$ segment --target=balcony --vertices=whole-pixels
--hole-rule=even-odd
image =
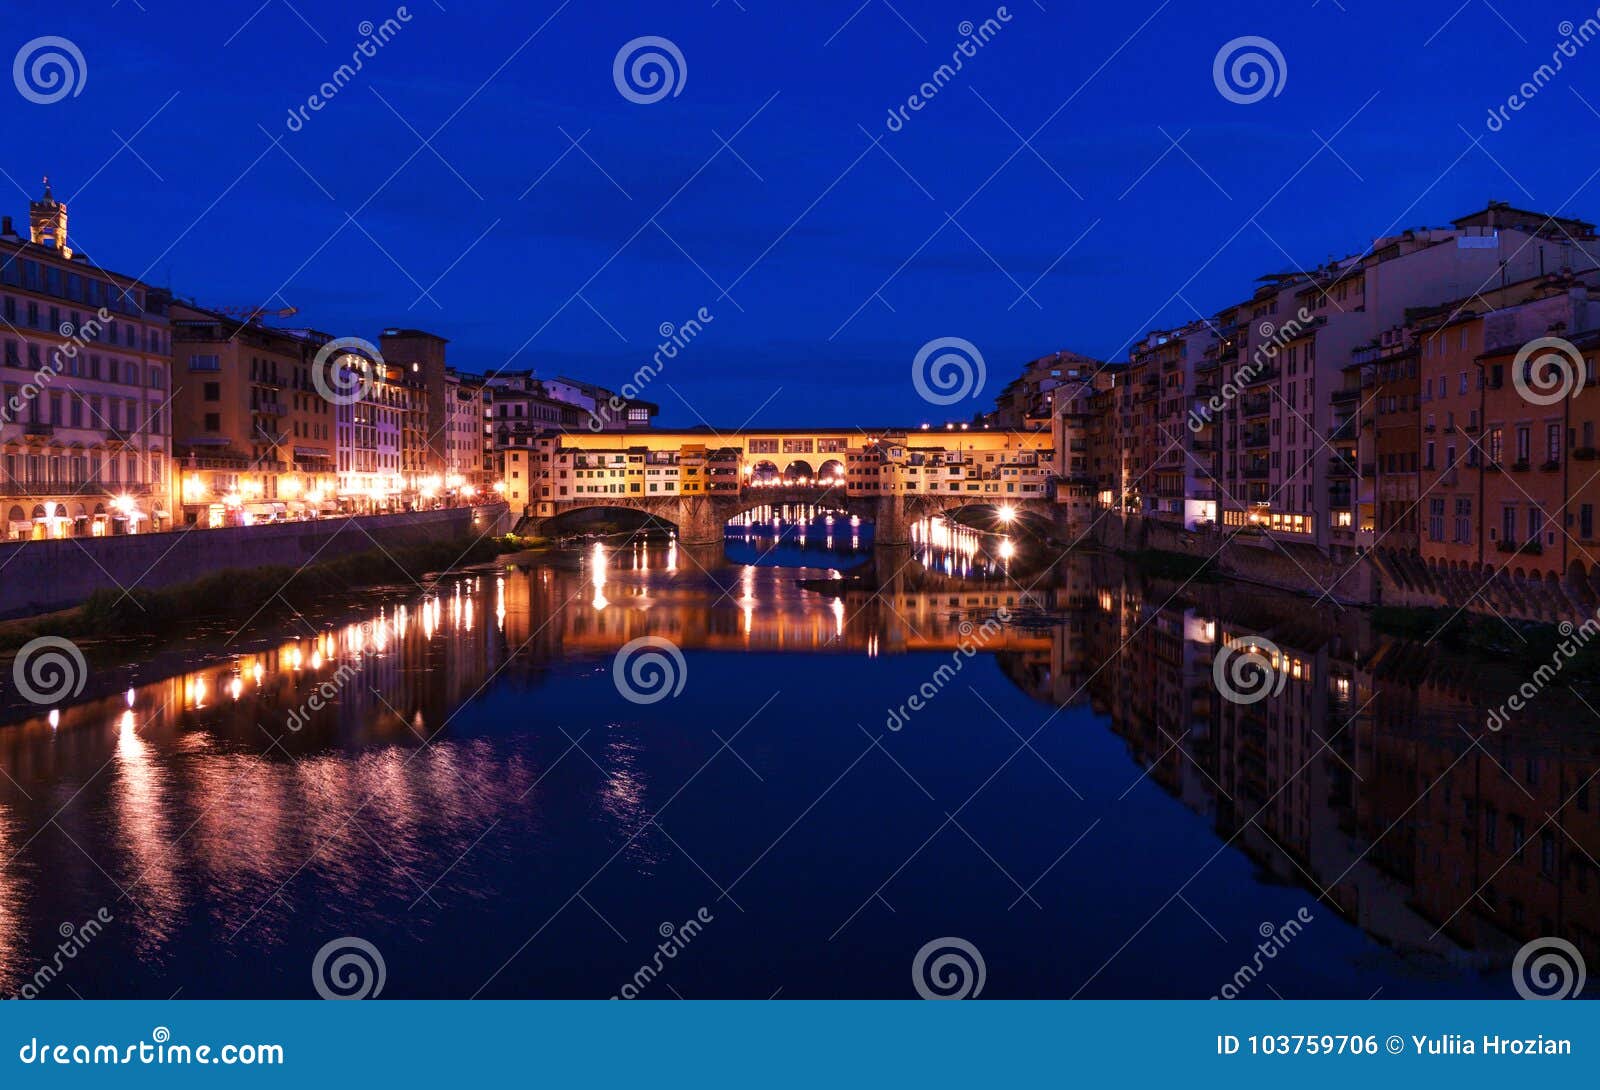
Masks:
[[[1347,404],[1359,399],[1361,391],[1359,389],[1343,388],[1333,392],[1331,396],[1333,404]]]
[[[1246,448],[1256,448],[1269,446],[1271,441],[1269,430],[1265,427],[1246,429],[1241,433],[1241,443]]]
[[[1271,402],[1270,397],[1265,395],[1255,395],[1242,398],[1241,405],[1244,417],[1264,416],[1270,414]]]
[[[55,425],[42,421],[26,421],[23,425],[24,435],[29,438],[47,438],[54,434]]]
[[[1345,440],[1350,440],[1356,438],[1358,430],[1358,422],[1351,418],[1336,426],[1329,434],[1327,438],[1330,443]]]
[[[1280,375],[1280,370],[1275,365],[1256,370],[1249,368],[1242,368],[1234,375],[1235,381],[1247,386],[1252,386],[1276,380]]]
[[[1270,474],[1270,468],[1265,466],[1256,466],[1252,467],[1245,467],[1241,473],[1242,477],[1247,480],[1263,480],[1268,478]]]
[[[1329,459],[1327,468],[1328,476],[1333,479],[1350,479],[1355,472],[1353,465],[1342,457],[1334,456]]]
[[[1542,544],[1537,540],[1529,540],[1519,544],[1513,541],[1501,540],[1496,546],[1498,552],[1508,554],[1517,554],[1537,556],[1542,555]]]

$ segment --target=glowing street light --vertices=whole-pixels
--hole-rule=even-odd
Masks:
[[[998,511],[999,518],[1002,523],[1009,524],[1016,518],[1016,510],[1011,504],[1007,504],[1000,507]]]

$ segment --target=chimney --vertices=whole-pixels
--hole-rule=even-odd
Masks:
[[[13,238],[17,237],[14,230],[12,217],[8,216],[0,217],[0,236],[8,238]]]

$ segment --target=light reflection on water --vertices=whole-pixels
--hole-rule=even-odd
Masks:
[[[1471,994],[1477,968],[1502,962],[1525,939],[1552,932],[1586,944],[1600,933],[1600,786],[1574,794],[1600,766],[1596,734],[1559,721],[1471,745],[1455,726],[1482,697],[1451,663],[1419,671],[1404,647],[1361,648],[1274,627],[1287,687],[1281,701],[1240,707],[1220,700],[1211,685],[1211,658],[1229,639],[1262,626],[1167,602],[1119,569],[1085,561],[1029,593],[1006,580],[891,584],[878,593],[818,594],[795,581],[849,571],[834,553],[806,542],[814,569],[718,564],[676,546],[597,546],[582,556],[450,579],[433,593],[373,607],[367,615],[0,728],[0,992],[13,992],[49,954],[58,926],[108,906],[117,920],[71,981],[81,994],[304,995],[304,947],[340,933],[371,935],[411,968],[394,985],[412,996],[469,993],[548,916],[559,939],[540,965],[498,979],[506,994],[589,994],[577,964],[638,956],[590,915],[588,932],[560,916],[562,902],[594,875],[607,925],[678,917],[726,887],[804,809],[815,843],[784,870],[801,884],[761,904],[761,873],[745,893],[777,927],[828,934],[931,830],[897,827],[919,796],[891,765],[843,782],[830,808],[805,809],[874,734],[898,753],[917,782],[955,806],[1058,704],[1079,709],[1008,768],[1002,821],[979,832],[1032,881],[1088,823],[1058,775],[1114,814],[1128,848],[1059,864],[1042,914],[1000,915],[1036,953],[1072,919],[1088,968],[1065,950],[1055,978],[1005,994],[1068,994],[1178,882],[1219,852],[1248,864],[1239,881],[1210,891],[1205,914],[1230,933],[1308,898],[1372,936],[1363,944],[1322,935],[1359,968],[1313,977],[1306,994],[1353,994],[1376,979],[1393,993]],[[784,966],[798,991],[824,994],[897,995],[899,984],[852,966],[894,940],[919,907],[891,893],[895,908]],[[609,656],[639,635],[665,636],[688,653],[685,701],[645,712],[617,698]],[[883,734],[883,716],[969,640],[973,621],[1004,607],[1019,619],[982,647],[977,665],[902,734]],[[978,563],[983,548],[953,529],[923,526],[911,550],[933,576]],[[1099,980],[1113,994],[1211,994],[1212,969],[1185,968],[1154,984],[1114,968]],[[761,986],[732,970],[768,945],[729,947],[705,973],[704,995],[746,994]],[[962,856],[941,895],[952,913],[997,898]],[[1205,961],[1184,932],[1150,940],[1171,959]],[[1158,845],[1173,873],[1139,874],[1140,844]],[[1150,884],[1154,902],[1096,914]],[[1542,816],[1578,796],[1553,839]],[[792,731],[775,740],[763,726],[794,716]],[[1524,859],[1505,862],[1513,835],[1526,836]],[[1196,841],[1187,813],[1199,813],[1213,833]],[[752,727],[770,684],[784,693]],[[744,826],[771,828],[746,847]],[[1496,813],[1498,841],[1480,824]]]

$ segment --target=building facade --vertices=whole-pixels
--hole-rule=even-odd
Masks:
[[[311,331],[274,330],[255,319],[242,320],[176,300],[170,306],[173,341],[173,443],[184,524],[208,528],[312,517],[336,510],[335,407],[316,390],[312,376],[316,353],[331,338]]]
[[[171,457],[171,340],[164,298],[137,279],[105,270],[71,247],[67,206],[55,199],[47,182],[41,199],[31,204],[27,238],[15,232],[10,216],[0,221],[0,375],[5,397],[0,409],[0,451],[6,538],[11,540],[142,532],[171,528],[176,504]]]

